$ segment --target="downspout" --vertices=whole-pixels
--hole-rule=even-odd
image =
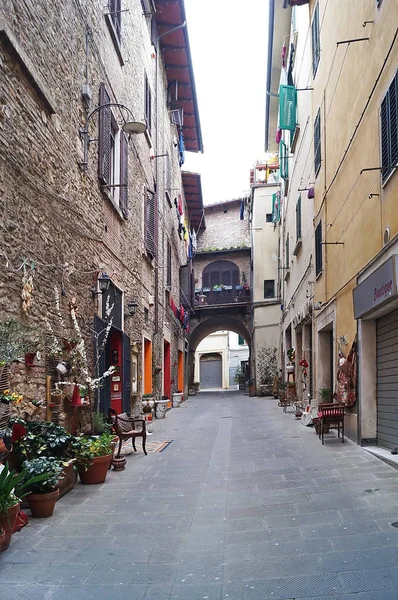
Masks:
[[[163,150],[159,150],[160,146],[159,119],[159,96],[158,92],[160,88],[158,78],[159,80],[159,64],[160,40],[165,36],[186,27],[187,23],[185,20],[183,23],[158,35],[156,42],[156,57],[155,80],[156,108],[156,148],[155,155],[163,154]],[[159,199],[159,192],[160,188],[159,183],[159,162],[157,159],[155,173],[156,183],[156,195],[157,199],[156,206],[158,213],[157,242],[155,250],[156,254],[155,283],[155,335],[159,332],[159,271],[158,265],[159,263],[159,253],[158,249],[159,243],[159,208],[160,204]]]

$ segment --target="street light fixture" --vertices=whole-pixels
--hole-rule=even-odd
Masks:
[[[96,287],[93,287],[91,291],[93,299],[98,295],[103,294],[109,290],[111,279],[109,275],[107,273],[103,272],[98,278],[98,283],[99,291],[96,290]]]

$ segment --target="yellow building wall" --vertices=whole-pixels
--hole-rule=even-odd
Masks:
[[[352,290],[355,286],[357,273],[382,249],[384,229],[389,226],[392,237],[398,233],[398,211],[397,207],[398,173],[394,174],[382,189],[380,171],[360,172],[364,169],[381,166],[380,139],[380,106],[398,67],[398,0],[384,1],[378,10],[374,0],[327,1],[319,0],[320,43],[321,57],[313,84],[313,115],[314,119],[320,106],[321,118],[321,168],[316,179],[313,171],[315,186],[315,226],[322,219],[323,246],[323,272],[317,279],[315,289],[315,301],[327,302],[336,298],[336,341],[339,335],[348,335],[350,346],[356,331],[356,324],[353,314]],[[375,90],[356,133],[350,149],[346,151],[377,79]],[[336,42],[369,36],[369,40],[337,46]],[[311,1],[310,8],[312,15],[316,2]],[[375,21],[363,28],[364,21]],[[340,241],[345,245],[330,245]],[[336,177],[341,160],[342,164]]]

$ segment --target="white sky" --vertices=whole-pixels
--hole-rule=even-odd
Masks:
[[[187,153],[183,169],[201,173],[204,204],[208,204],[238,197],[249,190],[249,172],[255,160],[264,156],[264,135],[268,14],[267,0],[185,0],[186,12],[204,146],[204,155]]]

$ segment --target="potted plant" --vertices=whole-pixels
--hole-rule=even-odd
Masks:
[[[322,388],[318,390],[321,397],[321,402],[324,403],[329,403],[333,402],[332,395],[332,390],[328,388]]]
[[[153,393],[144,393],[142,397],[142,402],[143,412],[146,413],[150,413],[155,404]]]
[[[183,392],[180,390],[175,391],[172,396],[173,406],[174,408],[179,407],[181,403],[183,400]]]
[[[103,483],[105,481],[113,455],[115,444],[115,435],[108,433],[104,433],[100,436],[80,437],[76,438],[73,444],[75,454],[78,465],[78,470],[81,483],[88,485]]]
[[[155,414],[156,418],[161,419],[165,418],[167,410],[167,406],[169,402],[169,398],[166,396],[162,396],[162,400],[156,400],[155,403]]]
[[[21,499],[29,493],[27,489],[29,485],[42,480],[43,476],[38,476],[30,480],[26,480],[24,472],[16,475],[13,471],[10,471],[7,464],[5,465],[0,465],[0,529],[4,530],[5,536],[2,544],[1,551],[5,550],[9,547],[16,519],[20,506]]]
[[[25,483],[25,488],[29,490],[27,498],[33,517],[38,518],[44,518],[52,516],[56,501],[59,495],[58,483],[63,471],[62,463],[54,458],[39,457],[23,463],[23,473],[22,483]],[[33,481],[38,476],[44,476],[40,481]]]

